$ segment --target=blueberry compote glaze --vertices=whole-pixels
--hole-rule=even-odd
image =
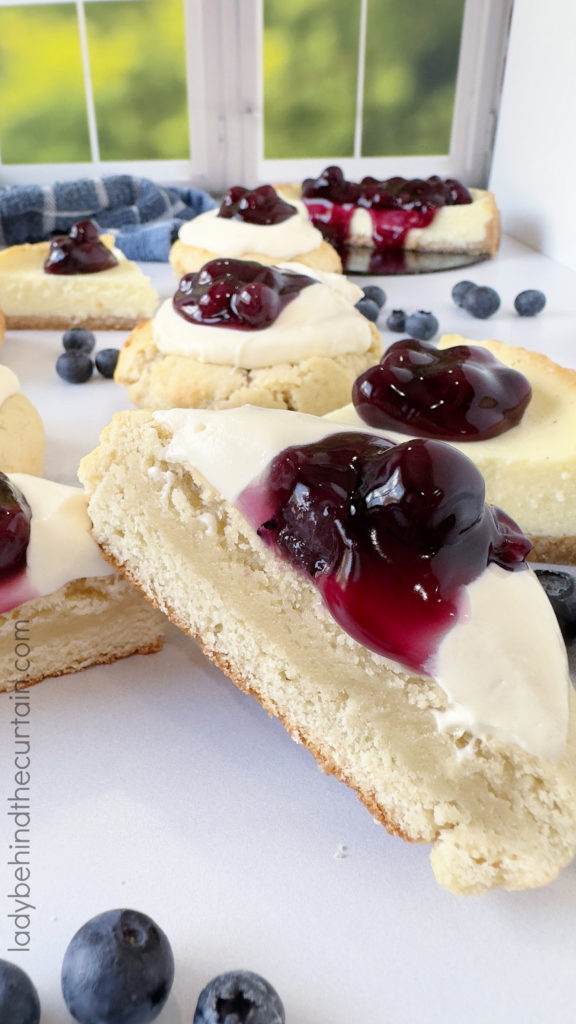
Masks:
[[[375,247],[386,249],[403,247],[408,231],[415,228],[425,228],[431,223],[437,210],[442,206],[469,204],[472,199],[467,189],[455,179],[442,179],[435,175],[427,179],[408,179],[398,176],[382,180],[367,176],[359,183],[347,181],[339,167],[330,166],[316,179],[306,179],[302,185],[302,196],[311,219],[314,224],[330,242],[338,247],[346,244],[350,236],[352,219],[357,207],[368,209],[372,223],[372,243]]]
[[[483,441],[500,435],[519,423],[531,399],[531,385],[525,376],[502,363],[486,349],[462,345],[439,350],[433,344],[406,338],[390,346],[378,364],[370,368],[355,380],[352,392],[353,403],[360,418],[370,426],[448,441]]]
[[[440,442],[418,439],[398,444],[370,434],[345,432],[331,435],[318,443],[285,449],[273,461],[264,477],[248,486],[236,503],[264,541],[316,584],[332,616],[346,632],[363,645],[418,672],[428,672],[443,635],[457,621],[466,585],[479,577],[491,561],[508,570],[525,569],[530,543],[504,512],[484,505],[484,480],[472,462],[456,450]]]
[[[239,220],[247,223],[266,226],[281,223],[297,213],[296,208],[282,199],[271,185],[262,185],[253,190],[249,190],[241,186],[232,186],[223,198],[218,214],[220,218]]]
[[[0,614],[17,606],[35,594],[25,580],[26,558],[30,537],[31,509],[23,494],[9,479],[5,474],[0,473]]]
[[[218,259],[208,262],[200,271],[185,275],[181,280],[173,301],[174,308],[178,314],[191,323],[209,326],[214,325],[241,330],[260,330],[270,326],[289,302],[296,298],[303,289],[318,282],[314,278],[290,271],[265,266],[256,262],[231,259]]]
[[[52,274],[69,275],[94,273],[113,268],[118,265],[118,261],[114,255],[100,240],[98,229],[91,220],[82,220],[73,225],[68,234],[56,236],[51,240],[49,253],[44,263],[44,272]]]

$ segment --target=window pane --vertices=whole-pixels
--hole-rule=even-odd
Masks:
[[[347,156],[353,153],[356,93],[360,0],[264,0],[264,152],[267,159],[336,156]]]
[[[187,158],[189,154],[186,88],[183,11],[182,0],[117,0],[117,2],[91,2],[85,6],[89,51],[101,158],[105,160],[173,158]]]
[[[444,0],[440,3],[424,3],[420,0],[368,0],[362,156],[378,156],[444,154],[449,152],[459,48],[465,0]]]
[[[79,42],[75,7],[67,5],[47,5],[16,8],[0,8],[0,152],[5,163],[33,163],[91,160]]]

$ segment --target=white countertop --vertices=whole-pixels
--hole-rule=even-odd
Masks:
[[[545,890],[458,898],[441,890],[434,881],[426,847],[411,846],[387,835],[346,787],[320,772],[310,754],[290,740],[280,725],[208,663],[192,640],[171,629],[163,652],[45,682],[30,692],[32,749],[30,949],[20,954],[6,952],[11,945],[14,879],[8,864],[13,826],[5,811],[14,788],[10,697],[0,693],[0,790],[2,853],[0,865],[0,957],[16,960],[34,979],[43,1007],[42,1024],[62,1024],[69,1020],[58,986],[62,957],[72,933],[91,916],[112,907],[129,906],[151,914],[170,937],[176,960],[175,985],[158,1024],[190,1024],[200,990],[213,975],[238,966],[260,972],[276,987],[285,1005],[288,1024],[418,1024],[562,1024],[572,1018],[576,945],[576,863]],[[392,308],[433,310],[443,332],[457,332],[475,340],[492,337],[542,351],[576,369],[576,274],[506,238],[498,258],[461,271],[377,279],[389,296],[381,321],[385,341],[398,340],[383,325]],[[47,476],[73,483],[79,457],[92,448],[113,412],[128,405],[123,389],[99,378],[76,388],[57,379],[53,363],[61,350],[60,333],[19,331],[8,334],[0,358],[19,374],[23,389],[43,415],[48,437]],[[495,287],[503,300],[498,315],[477,321],[451,303],[450,288],[464,278]],[[512,307],[516,293],[538,287],[549,297],[545,312],[533,319],[519,318]],[[168,266],[148,267],[163,294],[170,294],[173,282]],[[98,347],[122,344],[126,334],[101,332]]]

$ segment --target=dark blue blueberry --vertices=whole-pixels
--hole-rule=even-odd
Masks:
[[[405,326],[405,331],[411,338],[422,341],[430,340],[437,332],[439,326],[437,318],[430,312],[420,310],[406,317]]]
[[[498,310],[501,301],[499,295],[493,288],[486,286],[480,286],[468,290],[462,301],[463,308],[476,318],[484,319],[489,317]]]
[[[28,975],[16,964],[0,959],[0,1022],[8,1024],[38,1024],[40,1017],[40,1005],[37,992]]]
[[[62,339],[63,346],[66,351],[81,351],[88,354],[92,352],[95,346],[95,335],[90,331],[83,328],[74,328],[65,332]]]
[[[406,317],[406,313],[402,310],[393,310],[386,320],[386,325],[390,331],[401,333],[405,331]]]
[[[93,370],[93,361],[86,352],[73,350],[62,353],[58,358],[56,362],[56,372],[61,378],[69,383],[78,384],[86,382],[92,376]]]
[[[275,989],[261,976],[252,972],[241,970],[237,970],[218,975],[201,992],[193,1019],[193,1024],[285,1024],[285,1013],[283,1005]]]
[[[95,364],[97,369],[102,376],[109,379],[113,378],[119,356],[119,350],[115,347],[102,350],[95,355]]]
[[[73,937],[64,956],[61,979],[63,996],[69,1012],[81,1024],[147,1024],[160,1014],[171,989],[174,973],[174,959],[168,939],[162,930],[145,914],[129,909],[117,909],[102,913],[88,921]]]
[[[477,288],[476,284],[470,281],[464,280],[459,282],[452,288],[451,295],[454,302],[457,306],[462,307],[464,304],[464,298],[471,290]]]
[[[541,312],[546,303],[546,297],[541,291],[534,289],[528,289],[518,294],[513,302],[518,315],[527,317],[534,316]]]
[[[536,569],[535,571],[551,603],[557,618],[564,640],[573,640],[576,636],[576,575],[567,572],[555,570]]]
[[[376,304],[380,310],[386,303],[386,294],[380,286],[376,285],[368,285],[363,288],[364,296],[376,303]]]
[[[371,299],[365,297],[356,302],[356,309],[372,322],[377,322],[380,312],[380,307]]]

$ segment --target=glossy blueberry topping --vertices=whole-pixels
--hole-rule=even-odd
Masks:
[[[264,541],[314,581],[333,617],[353,638],[378,653],[393,658],[418,671],[425,670],[444,633],[457,619],[464,586],[477,578],[492,561],[508,570],[523,569],[531,544],[504,512],[484,505],[484,480],[474,464],[457,450],[440,442],[418,439],[396,445],[381,437],[359,432],[346,432],[329,436],[319,443],[288,448],[275,458],[264,476],[245,490],[237,503]]]
[[[312,221],[322,232],[326,238],[340,249],[345,245],[350,235],[350,226],[356,207],[368,209],[372,223],[372,244],[381,249],[402,248],[409,229],[427,227],[433,220],[436,210],[442,206],[468,204],[473,201],[467,189],[455,179],[443,180],[436,175],[426,179],[409,179],[399,176],[381,180],[368,176],[359,183],[347,181],[339,167],[332,166],[325,169],[317,179],[306,179],[302,185],[302,195]]]
[[[4,580],[24,570],[26,566],[26,554],[30,538],[30,524],[32,515],[30,507],[22,492],[13,484],[5,474],[0,473],[0,580]]]
[[[281,198],[271,185],[262,185],[252,190],[239,186],[232,186],[224,196],[218,213],[219,217],[243,221],[247,223],[261,225],[270,225],[280,223],[286,220],[297,212],[296,208]]]
[[[531,397],[530,383],[523,375],[500,362],[487,349],[462,345],[439,351],[433,344],[407,338],[390,346],[378,364],[364,372],[353,384],[352,399],[358,415],[370,426],[446,441],[481,441],[497,436],[519,423]]]
[[[13,963],[5,960],[0,960],[0,1021],[9,1024],[38,1024],[40,1017],[40,1003],[36,989],[29,977],[20,967]]]
[[[97,226],[91,220],[82,220],[73,225],[68,235],[55,236],[51,241],[49,253],[44,263],[44,269],[45,273],[68,275],[93,273],[113,268],[118,265],[118,261],[114,255],[100,240]]]
[[[174,960],[169,941],[163,931],[146,914],[128,909],[119,909],[102,913],[86,922],[73,937],[67,948],[63,962],[61,979],[63,996],[69,1012],[81,1024],[147,1024],[159,1015],[169,995],[174,975]]]
[[[268,981],[256,973],[244,970],[236,970],[220,974],[207,984],[200,994],[192,1024],[284,1024],[285,1019],[284,1007],[277,992]]]
[[[181,280],[173,301],[176,312],[191,323],[222,326],[242,330],[259,330],[270,326],[276,319],[284,307],[305,288],[317,282],[312,277],[286,270],[264,266],[256,262],[231,259],[217,259],[209,262],[198,272],[185,275]]]

